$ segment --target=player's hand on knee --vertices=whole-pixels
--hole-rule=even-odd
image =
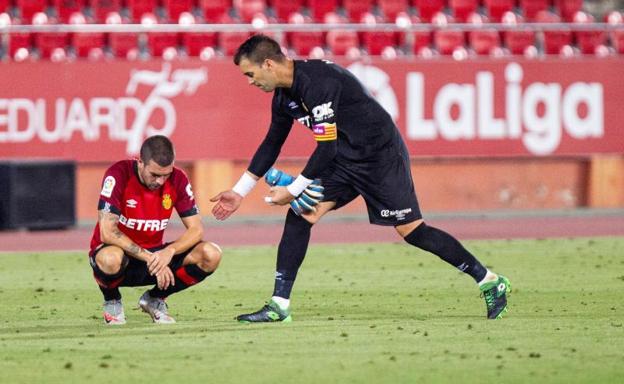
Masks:
[[[170,286],[174,286],[175,284],[175,279],[173,273],[169,267],[168,266],[162,271],[156,275],[157,281],[157,285],[159,289],[164,290],[168,288]]]
[[[161,273],[168,265],[171,261],[174,255],[174,251],[168,247],[153,253],[151,258],[148,260],[147,264],[150,275],[157,275]]]

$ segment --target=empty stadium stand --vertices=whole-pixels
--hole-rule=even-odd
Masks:
[[[453,51],[465,49],[470,56],[499,55],[561,55],[565,57],[584,55],[610,56],[624,53],[624,23],[621,10],[611,9],[603,14],[591,13],[596,7],[580,0],[286,0],[0,0],[0,29],[13,25],[60,26],[42,32],[5,29],[1,52],[4,57],[15,60],[34,59],[79,59],[161,57],[167,52],[169,58],[184,56],[208,58],[232,55],[240,43],[255,31],[247,27],[239,31],[228,28],[200,31],[193,29],[162,32],[159,28],[130,32],[118,31],[64,31],[61,25],[114,24],[126,25],[139,24],[151,26],[173,24],[182,26],[236,24],[248,27],[279,24],[288,26],[316,24],[314,28],[272,32],[291,54],[300,57],[379,55],[392,51],[394,56],[453,56]],[[337,24],[361,25],[368,28],[340,28]],[[201,55],[208,48],[211,55]]]

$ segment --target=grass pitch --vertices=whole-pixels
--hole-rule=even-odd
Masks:
[[[101,318],[101,296],[92,278],[85,253],[42,253],[0,254],[0,383],[289,383],[525,383],[530,382],[575,383],[621,383],[624,377],[624,238],[597,238],[466,242],[485,264],[510,277],[514,291],[510,298],[510,311],[502,321],[486,321],[485,306],[473,281],[432,256],[402,244],[312,246],[296,283],[292,299],[294,323],[288,324],[237,324],[232,318],[240,313],[258,309],[272,292],[275,249],[270,247],[226,248],[220,270],[201,285],[170,297],[168,303],[179,324],[167,326],[151,324],[149,317],[136,309],[136,302],[144,289],[122,288],[128,324],[120,327],[105,327]]]

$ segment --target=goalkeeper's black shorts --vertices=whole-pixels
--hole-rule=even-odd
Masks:
[[[332,162],[330,167],[323,172],[321,176],[325,196],[323,200],[336,202],[334,209],[338,209],[361,195],[366,202],[370,223],[380,225],[395,226],[408,223],[422,218],[411,175],[409,155],[405,146],[401,141],[389,146],[374,157],[366,161],[352,162],[337,158]]]

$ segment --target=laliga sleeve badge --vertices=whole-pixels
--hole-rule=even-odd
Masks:
[[[110,198],[112,194],[116,181],[114,177],[112,176],[107,176],[104,181],[102,190],[101,191],[101,195]]]
[[[163,208],[167,210],[171,209],[172,205],[172,200],[170,195],[168,194],[164,194],[163,197],[162,204]]]

